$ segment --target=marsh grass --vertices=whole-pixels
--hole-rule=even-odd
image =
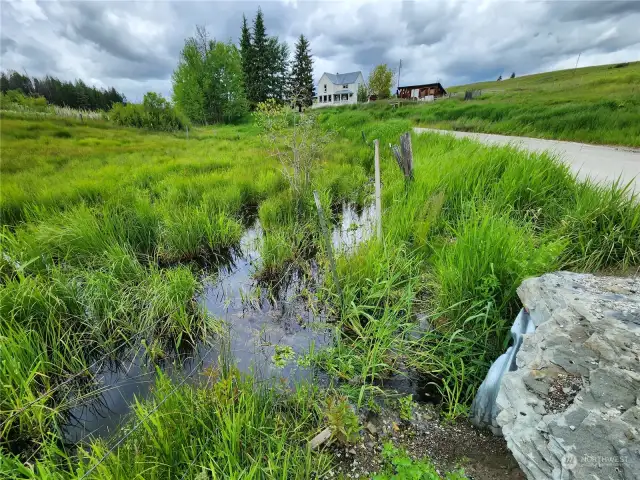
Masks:
[[[361,205],[370,200],[373,152],[370,140],[380,138],[383,187],[383,240],[370,239],[338,255],[337,266],[343,294],[340,299],[330,274],[312,196],[293,197],[274,160],[264,154],[253,125],[193,130],[189,137],[118,128],[105,122],[67,118],[36,119],[16,112],[1,112],[2,162],[0,285],[0,375],[1,468],[28,478],[78,478],[95,464],[94,478],[166,478],[181,475],[220,478],[313,478],[328,467],[328,457],[308,451],[305,442],[319,431],[324,414],[316,390],[301,386],[293,393],[257,384],[237,373],[221,372],[206,385],[181,386],[166,403],[158,404],[176,386],[162,378],[154,399],[137,403],[134,416],[145,424],[100,465],[96,464],[111,445],[97,440],[75,457],[61,447],[61,429],[71,398],[90,398],[96,380],[89,366],[99,358],[117,358],[120,344],[125,350],[144,341],[152,363],[165,349],[196,341],[220,330],[196,300],[202,286],[200,265],[213,265],[240,241],[248,212],[256,212],[265,233],[260,244],[261,260],[257,274],[281,282],[292,269],[325,281],[317,299],[334,307],[327,313],[335,322],[335,345],[311,355],[311,361],[342,381],[341,388],[358,406],[369,405],[388,377],[414,371],[433,382],[444,400],[443,412],[450,420],[464,414],[491,362],[505,349],[510,326],[520,305],[514,291],[524,278],[565,267],[580,271],[638,270],[640,205],[625,185],[598,186],[578,180],[556,158],[429,134],[413,137],[415,180],[406,184],[387,146],[411,128],[413,119],[380,115],[371,107],[320,112],[319,124],[337,132],[311,177],[312,188],[320,192],[324,212],[333,221],[337,206],[349,201]]]
[[[383,243],[373,239],[339,258],[338,264],[345,300],[336,328],[338,340],[334,349],[316,354],[316,362],[357,389],[348,389],[360,405],[383,379],[411,368],[431,379],[440,391],[448,419],[464,414],[491,362],[507,347],[509,329],[520,306],[515,290],[524,278],[563,268],[591,272],[614,269],[638,270],[640,246],[638,231],[640,205],[626,184],[600,186],[577,180],[557,158],[507,148],[487,147],[471,141],[431,135],[413,136],[415,180],[407,186],[386,144],[396,143],[400,131],[411,126],[399,120],[380,122],[357,109],[325,114],[324,123],[352,140],[354,156],[371,148],[361,140],[363,130],[366,138],[379,138],[382,148],[383,206]],[[416,313],[426,314],[429,327],[425,332],[416,321]],[[335,292],[330,278],[326,286]]]
[[[2,220],[0,263],[0,356],[2,448],[18,449],[24,461],[29,453],[59,441],[70,398],[96,383],[93,369],[73,378],[96,360],[122,344],[122,352],[144,341],[151,363],[167,351],[218,333],[219,327],[196,300],[201,290],[201,265],[213,265],[237,246],[251,212],[258,210],[268,233],[263,250],[266,269],[278,274],[287,264],[312,255],[315,233],[311,198],[305,198],[303,213],[287,211],[291,194],[275,160],[265,155],[254,125],[193,129],[189,136],[118,128],[102,120],[33,116],[23,112],[0,112],[2,146],[0,215]],[[365,171],[358,161],[340,153],[348,142],[342,139],[329,147],[331,154],[322,159],[311,180],[325,194],[327,205],[360,198]],[[74,382],[48,394],[71,377]],[[120,350],[107,356],[116,359]]]
[[[127,432],[135,424],[142,423],[124,443],[98,464],[114,442],[97,440],[79,450],[76,458],[63,454],[53,445],[45,445],[42,458],[26,466],[12,458],[6,458],[5,472],[11,468],[23,478],[80,478],[92,468],[96,467],[87,478],[142,478],[152,479],[205,477],[210,478],[318,478],[328,471],[331,462],[327,454],[312,452],[306,442],[320,429],[323,419],[320,393],[315,387],[301,385],[293,392],[258,383],[232,369],[208,372],[198,385],[180,387],[173,395],[174,384],[161,374],[152,399],[135,405],[131,421],[120,434]]]

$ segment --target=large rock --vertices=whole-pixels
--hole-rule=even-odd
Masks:
[[[505,372],[496,400],[498,411],[497,421],[510,449],[529,479],[640,479],[640,279],[606,277],[560,272],[526,280],[517,291],[536,328],[535,332],[525,336],[516,358],[517,370]]]

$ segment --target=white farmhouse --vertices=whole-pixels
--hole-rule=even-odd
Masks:
[[[358,87],[365,82],[361,72],[356,72],[338,74],[324,73],[319,80],[317,88],[317,93],[313,107],[333,106],[357,103],[357,97]]]

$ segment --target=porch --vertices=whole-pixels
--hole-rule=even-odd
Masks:
[[[317,99],[316,103],[318,106],[323,105],[336,105],[348,103],[353,103],[353,92],[350,90],[342,90],[331,94],[327,94],[317,95]]]

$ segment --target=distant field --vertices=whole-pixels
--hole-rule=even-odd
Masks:
[[[446,88],[450,93],[458,93],[457,97],[428,104],[403,104],[398,110],[387,103],[377,103],[354,107],[370,110],[377,119],[407,118],[417,125],[464,131],[494,133],[594,143],[640,147],[640,61],[627,64],[609,65],[557,71],[498,81],[484,82]],[[481,90],[483,95],[472,101],[463,101],[464,90]]]

